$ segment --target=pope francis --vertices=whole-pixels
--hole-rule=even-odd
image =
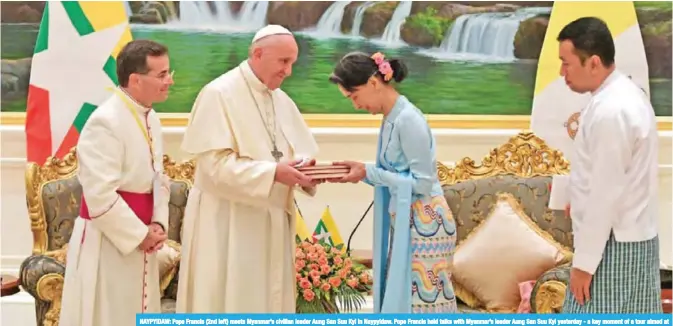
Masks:
[[[315,182],[294,168],[301,161],[313,162],[318,149],[313,137],[295,104],[279,87],[285,78],[289,76],[298,55],[298,46],[291,32],[281,26],[270,25],[257,32],[251,43],[248,59],[206,85],[201,91],[194,104],[181,148],[195,157],[196,165],[195,181],[188,198],[183,229],[183,245],[176,313],[295,313],[295,294],[294,249],[295,228],[294,188],[311,196],[315,194]]]

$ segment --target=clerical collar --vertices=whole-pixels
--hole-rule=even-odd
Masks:
[[[593,97],[594,96],[598,94],[621,75],[621,73],[616,69],[614,69],[603,82],[600,87],[591,93]]]
[[[247,60],[241,63],[240,66],[245,78],[250,85],[250,87],[258,91],[263,92],[272,92],[255,74],[249,64]]]
[[[123,95],[127,97],[137,110],[142,113],[146,114],[153,109],[151,107],[147,107],[141,104],[137,101],[127,92],[122,88],[120,86],[119,89]]]

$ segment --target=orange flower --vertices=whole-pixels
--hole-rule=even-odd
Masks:
[[[303,276],[299,273],[296,273],[296,280],[299,281],[302,277]]]
[[[309,265],[310,269],[313,270],[319,271],[319,269],[320,269],[318,264],[314,263],[313,263]]]
[[[328,261],[326,257],[322,257],[318,259],[318,263],[321,265],[325,265],[329,262]]]
[[[347,269],[340,269],[338,273],[339,277],[343,280],[347,279],[349,275],[349,270]]]
[[[328,274],[331,270],[330,266],[326,264],[320,266],[320,272],[325,275],[326,274]]]
[[[341,257],[337,256],[338,257],[334,257],[333,262],[334,260],[334,264],[339,265],[341,265],[343,263],[343,259]]]
[[[302,260],[306,258],[305,254],[302,252],[297,252],[296,255],[296,259]]]
[[[360,274],[360,282],[364,284],[367,284],[369,281],[369,276],[368,274],[363,272],[363,273]]]
[[[311,283],[305,278],[301,278],[299,282],[300,282],[300,287],[304,289],[309,289],[311,287]]]
[[[340,250],[335,247],[332,247],[331,251],[333,255],[334,254],[340,254],[341,252]]]
[[[310,302],[315,298],[315,294],[312,290],[308,289],[305,289],[303,292],[303,296],[306,301]]]
[[[320,276],[320,272],[316,270],[312,270],[309,274],[310,276],[313,280],[318,279],[319,279],[321,275]]]
[[[320,278],[315,278],[314,280],[313,278],[312,285],[315,287],[319,287],[321,283],[321,282]]]
[[[306,266],[306,262],[303,260],[297,260],[295,263],[295,265],[297,269],[298,270],[299,270],[305,267]]]
[[[352,288],[356,288],[358,284],[358,282],[357,278],[353,277],[350,277],[346,282],[348,286]]]
[[[340,286],[342,281],[341,278],[337,277],[332,277],[329,279],[329,283],[332,287],[336,288]]]
[[[303,242],[302,241],[301,248],[305,250],[313,246],[312,245],[310,242],[305,242],[307,241]]]
[[[340,271],[344,271],[344,273],[351,273],[352,269],[352,266],[346,265],[344,265],[340,270]]]
[[[322,283],[322,286],[321,284],[320,289],[324,292],[326,292],[330,290],[331,289],[331,285],[328,283]]]

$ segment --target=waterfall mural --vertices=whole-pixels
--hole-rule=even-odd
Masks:
[[[399,44],[401,40],[401,29],[407,18],[410,16],[412,7],[412,1],[401,1],[396,7],[394,11],[392,16],[387,24],[385,29],[381,38],[385,44],[392,45]]]
[[[300,47],[300,55],[292,75],[282,87],[292,96],[303,113],[358,113],[327,79],[335,63],[342,55],[351,51],[382,52],[389,57],[400,57],[408,64],[410,75],[398,88],[428,114],[509,115],[530,115],[537,64],[553,2],[537,1],[482,2],[468,1],[310,1],[129,1],[125,3],[129,14],[134,38],[149,38],[166,44],[171,52],[171,63],[175,70],[175,84],[168,100],[155,108],[160,112],[184,113],[189,111],[200,88],[215,77],[234,67],[246,58],[250,40],[255,31],[266,24],[281,24],[294,31]],[[2,112],[24,112],[32,52],[45,2],[40,1],[1,2]],[[648,58],[652,101],[659,116],[671,116],[671,2],[636,2],[639,22]]]
[[[317,24],[316,29],[318,33],[334,35],[339,35],[341,32],[341,24],[345,11],[346,6],[347,6],[353,1],[338,1],[333,3],[321,17]]]
[[[360,36],[360,31],[363,19],[364,19],[364,15],[367,9],[377,4],[375,1],[369,1],[359,5],[356,8],[352,25],[350,34],[353,36]]]

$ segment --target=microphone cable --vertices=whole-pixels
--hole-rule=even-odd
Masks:
[[[352,238],[356,231],[371,209],[374,203],[374,201],[372,201],[369,206],[364,213],[349,236],[347,243],[347,247],[346,251],[348,256],[350,256],[350,245]]]

